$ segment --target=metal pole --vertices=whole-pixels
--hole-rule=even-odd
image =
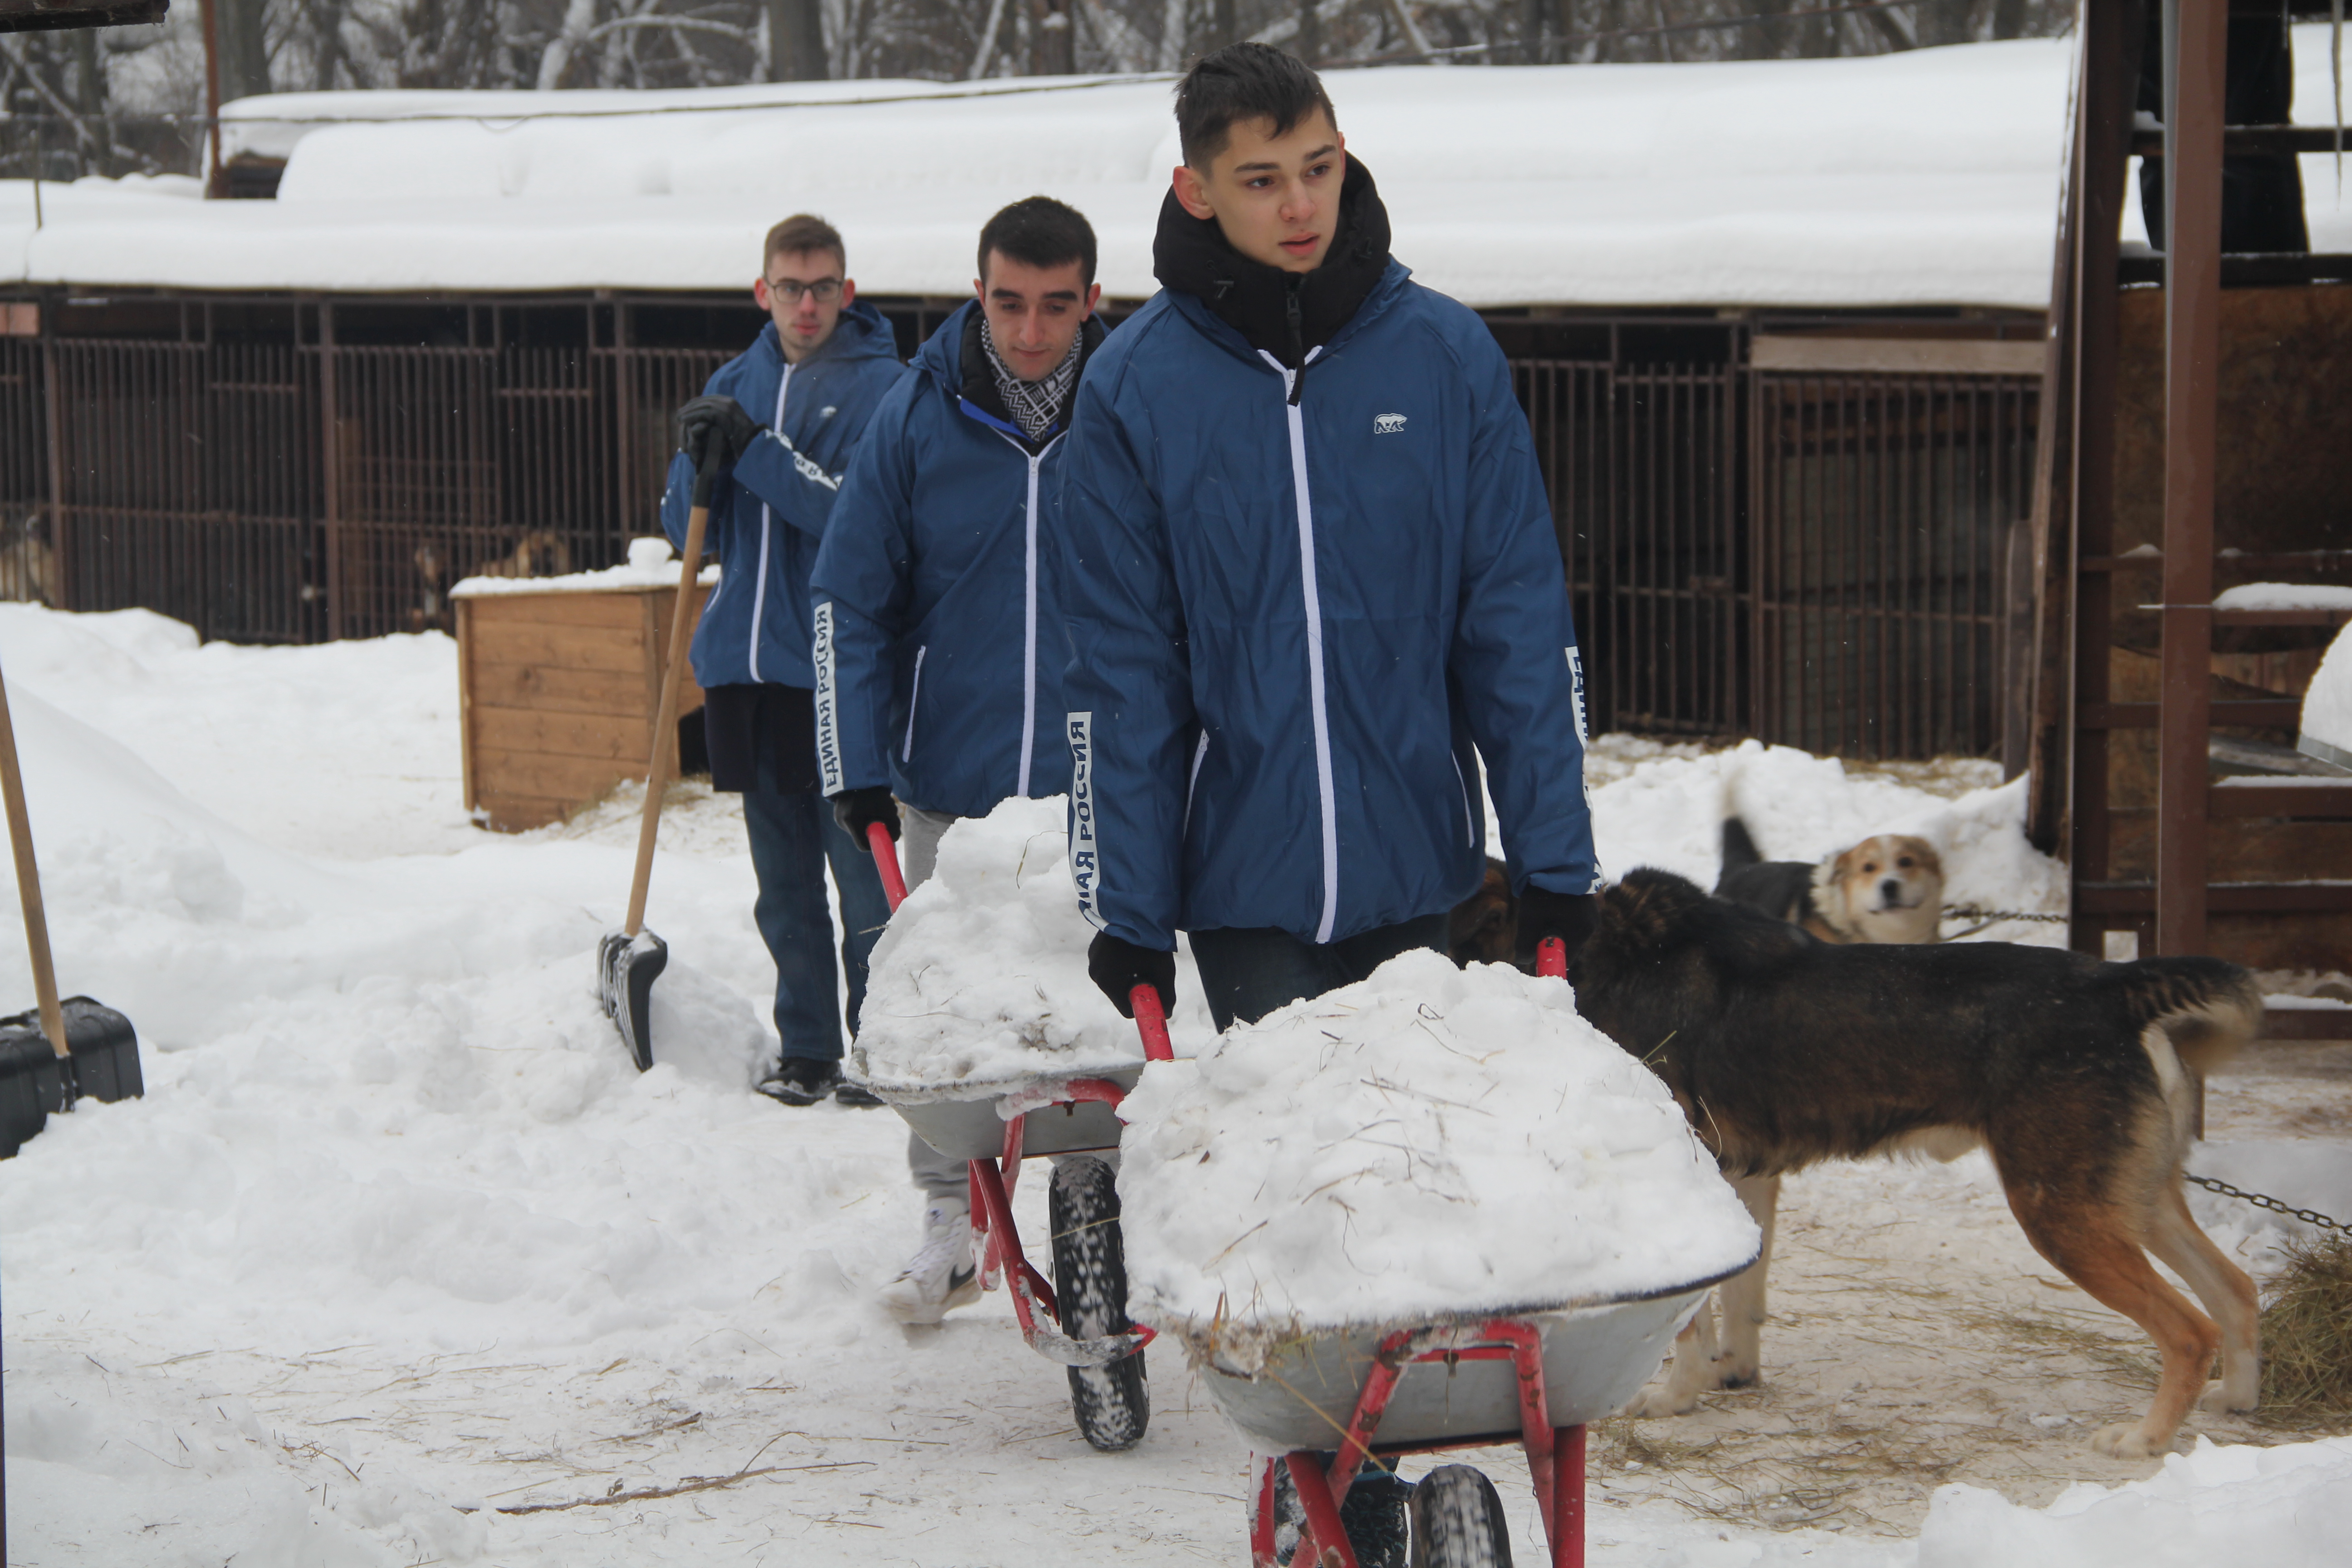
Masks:
[[[2192,954],[2206,950],[2208,784],[2221,263],[2220,222],[2228,0],[2167,0],[2164,13],[2166,184],[2166,447],[2155,946],[2159,954]]]

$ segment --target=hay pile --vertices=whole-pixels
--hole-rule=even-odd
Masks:
[[[2288,1264],[2273,1282],[2272,1300],[2261,1317],[2263,1415],[2283,1425],[2336,1425],[2352,1416],[2352,1240],[2339,1235],[2307,1242],[2292,1242],[2284,1247]]]

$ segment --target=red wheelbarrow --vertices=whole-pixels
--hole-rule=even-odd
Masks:
[[[1425,1322],[1292,1333],[1260,1365],[1223,1365],[1214,1342],[1191,1345],[1202,1389],[1258,1454],[1249,1544],[1252,1568],[1361,1568],[1339,1515],[1349,1487],[1368,1468],[1389,1469],[1397,1456],[1519,1442],[1526,1455],[1553,1568],[1583,1568],[1585,1424],[1622,1409],[1659,1365],[1679,1329],[1714,1285],[1748,1267],[1752,1256],[1733,1268],[1635,1294],[1555,1300]],[[1413,1568],[1486,1568],[1511,1561],[1503,1505],[1486,1476],[1465,1465],[1433,1469],[1414,1487],[1409,1510]],[[1566,953],[1557,940],[1543,943],[1538,973],[1564,976]]]
[[[1027,1261],[1010,1204],[1024,1157],[1115,1152],[1121,1127],[1115,1112],[1144,1070],[1139,1066],[1100,1076],[1028,1080],[997,1086],[1002,1093],[976,1099],[907,1100],[876,1089],[927,1143],[945,1156],[968,1160],[971,1214],[978,1267],[984,1289],[1006,1289],[1024,1340],[1039,1354],[1067,1368],[1075,1418],[1090,1445],[1104,1451],[1120,1451],[1139,1443],[1149,1425],[1149,1402],[1141,1352],[1155,1334],[1127,1318],[1124,1260],[1111,1171],[1100,1159],[1057,1165],[1048,1194],[1054,1283]],[[1137,985],[1129,998],[1148,1062],[1172,1060],[1172,1050],[1159,995],[1150,985]],[[894,914],[908,894],[888,829],[877,823],[866,830],[888,903]]]

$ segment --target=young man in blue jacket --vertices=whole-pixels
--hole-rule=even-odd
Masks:
[[[719,561],[722,577],[704,605],[690,657],[706,698],[706,728],[715,789],[740,793],[758,887],[754,919],[778,968],[773,1016],[781,1043],[781,1061],[758,1087],[782,1103],[804,1107],[835,1093],[845,1103],[874,1105],[873,1097],[839,1078],[844,1045],[834,931],[823,879],[829,861],[845,929],[839,951],[848,976],[848,1026],[855,1032],[870,950],[888,915],[876,867],[833,829],[818,787],[808,577],[852,452],[876,407],[903,373],[891,328],[871,306],[856,302],[839,233],[805,214],[781,222],[768,234],[754,298],[772,318],[751,346],[712,375],[704,394],[677,411],[681,440],[661,506],[664,529],[682,546],[694,478],[706,455],[719,462],[724,475],[713,494],[707,549]]]
[[[908,888],[928,879],[943,831],[960,816],[984,815],[1007,797],[1062,795],[1071,777],[1058,682],[1068,646],[1041,551],[1041,508],[1058,479],[1066,410],[1086,363],[1105,335],[1095,318],[1097,239],[1085,216],[1062,203],[1036,195],[1004,207],[981,231],[975,298],[951,315],[917,353],[913,373],[885,398],[851,467],[813,572],[822,784],[848,841],[863,847],[872,823],[900,837]],[[909,1170],[928,1199],[923,1246],[882,1299],[903,1321],[931,1323],[980,1294],[970,1258],[967,1169],[909,1135]]]
[[[1446,912],[1482,879],[1485,830],[1477,769],[1484,759],[1519,910],[1521,962],[1548,936],[1578,947],[1592,927],[1598,879],[1583,774],[1581,680],[1561,560],[1529,434],[1504,356],[1475,313],[1417,284],[1388,254],[1390,226],[1369,172],[1347,156],[1328,99],[1311,69],[1274,47],[1243,43],[1205,57],[1179,85],[1181,154],[1154,244],[1162,292],[1128,321],[1090,367],[1072,424],[1055,536],[1060,594],[1075,649],[1063,686],[1075,762],[1070,856],[1083,910],[1097,926],[1090,971],[1121,1012],[1141,982],[1172,1001],[1175,933],[1185,929],[1220,1027],[1355,980],[1403,950],[1443,947]]]

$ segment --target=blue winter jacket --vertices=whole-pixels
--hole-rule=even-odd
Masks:
[[[887,784],[900,800],[936,812],[982,816],[1008,796],[1060,795],[1069,788],[1070,756],[1062,738],[1059,676],[1069,648],[1039,552],[1040,497],[1050,495],[1066,438],[1057,427],[1036,450],[1018,429],[967,397],[963,345],[975,300],[951,315],[917,353],[913,371],[883,400],[845,479],[813,574],[819,766],[824,793]]]
[[[1583,774],[1581,679],[1562,566],[1528,430],[1504,358],[1481,320],[1459,303],[1414,284],[1392,260],[1355,314],[1311,360],[1298,404],[1286,402],[1290,375],[1189,294],[1165,289],[1120,327],[1087,371],[1073,418],[1055,534],[1057,582],[1075,650],[1063,683],[1074,759],[1070,855],[1083,910],[1097,927],[1146,948],[1171,948],[1176,930],[1277,927],[1318,943],[1449,909],[1483,876],[1484,824],[1475,768],[1486,758],[1513,885],[1583,894],[1599,885]]]
[[[890,325],[870,306],[860,301],[843,310],[832,335],[797,365],[786,366],[772,322],[763,327],[753,345],[714,373],[704,391],[731,396],[768,429],[721,478],[713,494],[706,550],[721,564],[720,581],[705,603],[690,654],[696,679],[703,687],[764,681],[814,688],[808,576],[847,462],[872,413],[903,372]],[[674,455],[661,507],[662,526],[675,546],[683,548],[695,474],[683,453]]]

